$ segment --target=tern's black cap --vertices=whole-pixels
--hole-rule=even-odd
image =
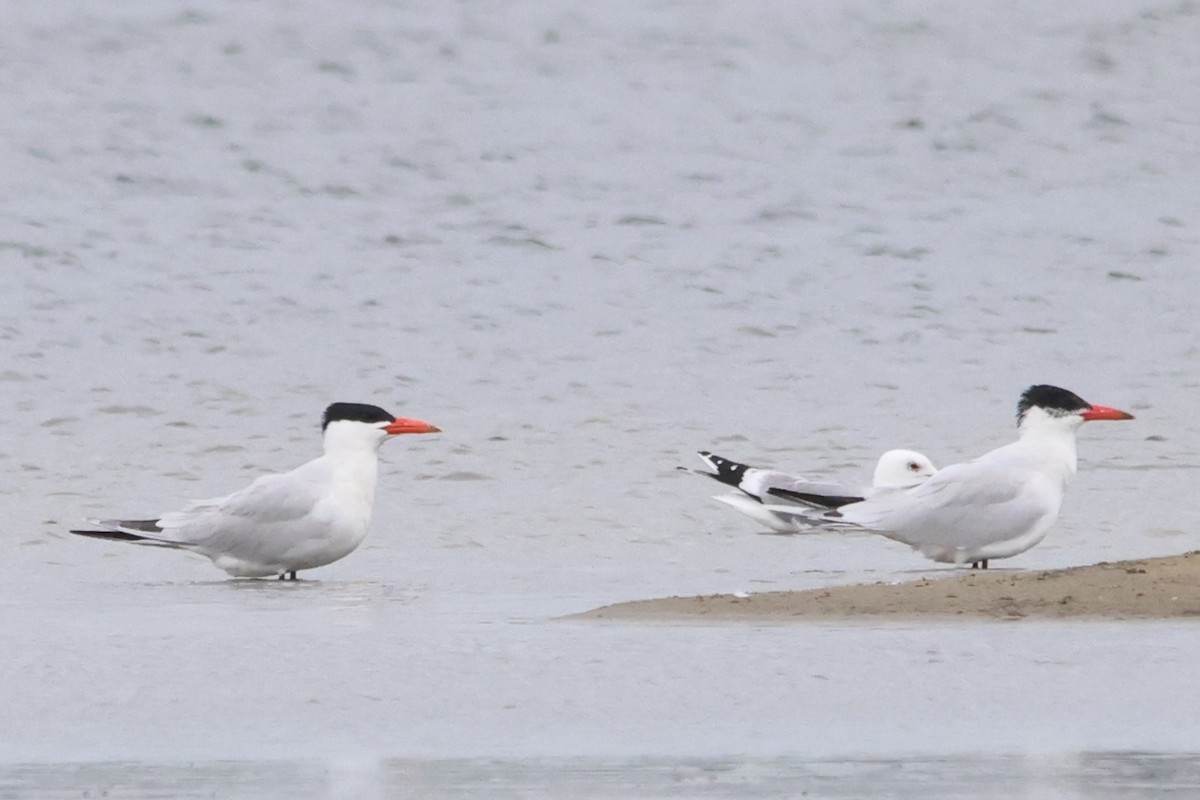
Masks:
[[[322,420],[322,432],[333,421],[353,421],[371,424],[378,423],[390,423],[394,421],[395,417],[380,407],[368,404],[341,402],[337,402],[328,406],[324,413]]]
[[[1073,392],[1051,385],[1035,385],[1028,388],[1021,396],[1017,409],[1017,420],[1019,424],[1029,409],[1035,407],[1041,408],[1051,414],[1056,415],[1063,415],[1086,411],[1092,406]]]

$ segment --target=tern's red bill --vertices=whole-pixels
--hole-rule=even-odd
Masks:
[[[441,429],[430,423],[418,419],[400,418],[396,418],[393,422],[386,426],[384,430],[390,435],[433,433],[441,432]]]
[[[1135,419],[1133,415],[1121,410],[1105,406],[1093,405],[1086,411],[1082,415],[1085,421],[1106,420],[1128,420]]]

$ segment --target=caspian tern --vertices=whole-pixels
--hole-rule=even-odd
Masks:
[[[1035,385],[1024,392],[1017,406],[1019,440],[968,462],[948,466],[920,485],[907,489],[889,490],[822,514],[826,519],[867,529],[908,545],[937,562],[964,564],[987,569],[989,560],[1014,556],[1038,544],[1058,517],[1066,488],[1077,471],[1076,431],[1085,421],[1134,419],[1130,413],[1109,407],[1090,404],[1071,392],[1055,386]],[[791,499],[806,500],[794,494]]]
[[[788,534],[812,530],[814,526],[809,509],[817,504],[828,510],[861,499],[864,493],[858,489],[839,484],[814,481],[779,471],[752,467],[706,451],[697,454],[713,472],[694,471],[740,490],[741,494],[713,496],[716,500],[732,507],[777,533]],[[936,473],[937,469],[927,456],[911,450],[896,449],[885,452],[877,462],[869,494],[882,490],[914,486]],[[794,505],[797,501],[805,505]]]
[[[296,579],[296,573],[335,562],[355,550],[366,536],[371,517],[378,472],[378,451],[383,442],[396,435],[440,432],[437,427],[422,420],[398,418],[374,405],[338,402],[328,406],[321,421],[325,454],[287,473],[262,476],[243,489],[225,497],[192,502],[183,509],[149,520],[88,520],[103,530],[71,530],[83,536],[191,551],[209,558],[218,567],[234,577]]]

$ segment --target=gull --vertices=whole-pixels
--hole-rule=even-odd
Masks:
[[[777,533],[786,534],[810,531],[819,523],[811,519],[813,507],[834,508],[860,498],[865,494],[856,488],[834,483],[820,482],[775,470],[752,467],[706,451],[697,454],[712,471],[688,470],[740,489],[741,494],[719,495],[712,498],[737,510]],[[913,450],[895,449],[885,452],[877,461],[869,494],[882,490],[914,486],[936,473],[937,469],[927,456]]]

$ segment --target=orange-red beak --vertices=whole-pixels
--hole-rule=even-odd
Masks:
[[[441,432],[441,429],[427,422],[418,419],[396,418],[394,421],[384,428],[385,432],[390,435],[411,434],[434,433]]]
[[[1105,420],[1129,420],[1134,419],[1133,415],[1121,410],[1109,407],[1097,405],[1093,405],[1086,411],[1082,414],[1084,421]]]

